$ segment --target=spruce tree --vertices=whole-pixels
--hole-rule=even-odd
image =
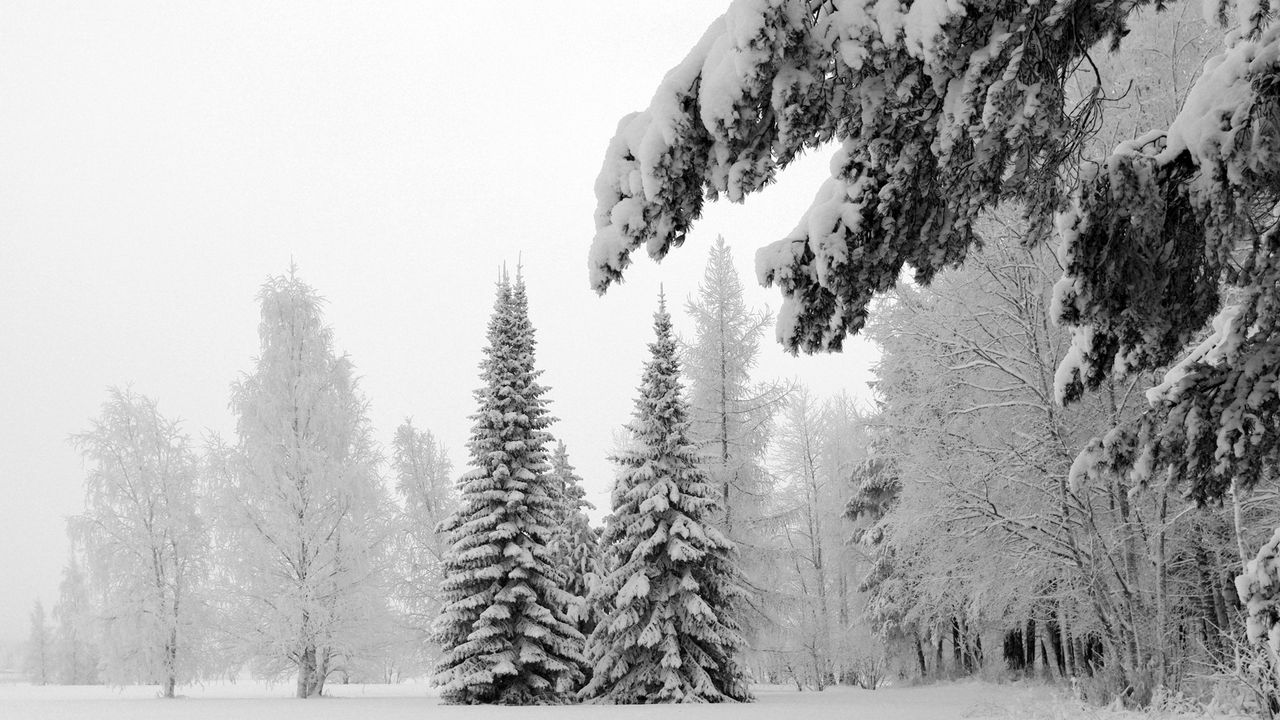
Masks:
[[[689,437],[688,409],[682,394],[670,317],[662,301],[655,318],[656,341],[649,346],[652,356],[646,364],[630,430],[634,439],[632,448],[613,459],[621,468],[612,496],[612,513],[607,519],[602,543],[608,550],[608,572],[590,595],[602,618],[588,641],[587,652],[595,673],[581,695],[619,703],[751,701],[745,670],[737,661],[743,645],[733,606],[744,597],[731,543],[711,524],[717,509],[716,492],[698,462],[697,452]]]
[[[471,471],[462,478],[460,506],[441,526],[451,542],[445,558],[444,608],[436,624],[436,636],[444,651],[436,667],[436,683],[443,685],[442,698],[448,703],[545,704],[568,701],[582,676],[582,637],[566,614],[573,597],[559,587],[561,579],[548,550],[559,504],[549,487],[546,443],[550,440],[546,388],[536,381],[540,373],[534,369],[534,335],[528,316],[524,282],[518,277],[514,287],[504,278],[499,285],[482,368],[483,385],[475,394],[479,403],[469,444]]]
[[[599,539],[584,510],[594,507],[585,497],[581,479],[569,461],[566,447],[563,442],[558,442],[552,457],[551,488],[557,495],[560,504],[553,537],[549,549],[563,580],[562,588],[575,597],[575,602],[569,607],[569,615],[581,633],[588,636],[594,627],[596,619],[587,600],[591,586],[599,575]]]

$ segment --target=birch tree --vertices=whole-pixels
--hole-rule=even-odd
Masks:
[[[209,522],[199,511],[200,482],[195,453],[178,423],[162,417],[154,400],[114,387],[90,429],[72,437],[88,465],[84,513],[72,519],[73,536],[84,548],[91,581],[101,602],[98,610],[104,677],[115,683],[147,682],[161,685],[163,697],[173,698],[177,684],[199,678],[206,626],[203,596],[209,569]]]
[[[292,270],[288,275],[270,278],[261,289],[260,353],[252,370],[233,386],[231,406],[237,417],[237,444],[223,498],[227,533],[224,556],[237,597],[234,645],[261,677],[295,673],[297,698],[319,697],[330,674],[355,669],[361,661],[383,652],[389,620],[385,569],[389,511],[387,494],[376,472],[378,455],[351,361],[334,353],[333,332],[324,322],[321,297]]]
[[[428,430],[416,428],[409,418],[397,428],[392,444],[391,468],[400,502],[396,548],[397,568],[396,601],[404,615],[407,656],[415,658],[413,667],[425,669],[438,649],[431,640],[431,626],[441,609],[440,585],[443,579],[442,567],[448,539],[436,529],[456,508],[458,496],[453,480],[453,465],[443,444]]]
[[[773,604],[783,614],[783,636],[797,643],[806,660],[807,670],[803,675],[818,690],[824,689],[834,675],[833,650],[834,634],[831,591],[833,587],[829,540],[831,503],[836,500],[822,464],[826,449],[828,416],[824,407],[804,387],[794,390],[782,413],[772,454],[772,466],[780,482],[775,494],[777,526],[782,537],[783,561],[791,572],[784,574],[785,584]]]

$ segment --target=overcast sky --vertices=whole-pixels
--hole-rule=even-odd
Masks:
[[[72,2],[0,0],[0,640],[26,637],[30,606],[38,596],[51,607],[67,551],[64,518],[82,508],[83,465],[66,437],[87,427],[112,385],[132,385],[198,438],[211,431],[232,436],[228,386],[250,367],[257,348],[257,288],[296,260],[302,277],[324,294],[338,349],[352,355],[383,444],[406,415],[438,435],[463,470],[477,371],[498,266],[522,258],[555,425],[597,506],[607,505],[611,436],[630,416],[660,281],[678,311],[697,286],[711,239],[722,233],[733,248],[751,303],[778,308],[778,294],[754,285],[754,249],[791,231],[826,172],[827,154],[805,157],[772,188],[741,205],[712,205],[687,242],[659,266],[640,256],[625,282],[600,299],[587,287],[586,254],[592,236],[593,182],[619,117],[646,105],[663,74],[683,57],[728,0],[559,0],[480,4],[460,2]],[[840,357],[790,358],[769,340],[763,350],[759,376],[797,377],[823,396],[845,389],[863,399],[874,352],[858,340]]]

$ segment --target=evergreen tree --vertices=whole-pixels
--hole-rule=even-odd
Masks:
[[[558,442],[551,461],[550,486],[558,495],[560,506],[549,551],[563,579],[562,588],[575,598],[569,613],[577,628],[584,636],[589,635],[597,622],[587,599],[591,586],[599,576],[599,539],[586,514],[585,509],[594,507],[585,497],[581,479],[569,461],[565,444]]]
[[[26,649],[24,668],[29,681],[36,685],[47,685],[51,679],[52,649],[52,633],[48,625],[43,603],[37,599],[30,616],[31,630]]]
[[[733,605],[744,598],[731,544],[710,522],[717,510],[716,492],[701,467],[689,434],[688,407],[683,399],[670,316],[663,300],[655,317],[656,340],[649,346],[652,356],[645,366],[632,424],[633,448],[613,459],[622,468],[612,495],[612,513],[607,519],[602,543],[608,550],[608,572],[590,595],[602,618],[588,641],[588,656],[594,666],[594,676],[581,695],[621,703],[750,701],[746,674],[737,659],[743,645]]]
[[[872,633],[885,645],[896,650],[906,645],[921,678],[929,675],[922,643],[922,632],[917,623],[907,618],[913,593],[898,566],[894,547],[887,536],[890,531],[883,520],[897,502],[902,486],[893,462],[873,455],[853,470],[854,491],[844,509],[845,517],[856,524],[851,540],[865,549],[871,557],[871,567],[857,588],[866,595],[865,618]]]
[[[469,444],[471,471],[461,479],[460,507],[440,528],[449,534],[450,547],[445,557],[444,608],[436,624],[436,636],[444,651],[435,671],[446,703],[545,704],[567,701],[582,675],[582,639],[567,611],[574,598],[559,587],[561,579],[548,548],[561,505],[550,482],[545,444],[550,440],[546,388],[536,381],[540,373],[534,367],[534,339],[523,280],[518,277],[514,288],[505,277],[499,284],[482,367],[483,386],[474,393],[479,404]]]

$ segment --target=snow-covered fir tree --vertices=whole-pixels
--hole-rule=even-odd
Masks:
[[[376,472],[377,457],[365,403],[348,358],[334,353],[332,330],[325,324],[319,295],[293,272],[267,280],[261,291],[260,353],[254,369],[233,387],[232,407],[237,416],[238,445],[234,450],[223,499],[229,588],[237,597],[232,609],[236,651],[249,660],[256,675],[271,677],[296,674],[296,696],[303,698],[320,696],[331,672],[354,672],[373,655],[381,655],[391,627],[384,570],[390,501]]]
[[[30,615],[31,630],[27,641],[24,662],[24,670],[29,682],[35,685],[47,685],[51,680],[53,640],[43,603],[37,599]]]
[[[174,697],[176,684],[200,677],[199,666],[207,625],[202,616],[204,586],[209,572],[209,526],[199,507],[200,488],[197,458],[187,435],[159,413],[155,401],[127,390],[113,389],[90,430],[72,437],[91,467],[86,479],[86,506],[84,512],[71,520],[74,538],[83,545],[101,622],[101,657],[105,678],[116,683],[159,683],[165,697]]]
[[[599,576],[599,538],[584,510],[595,508],[585,497],[582,481],[569,460],[566,445],[558,441],[551,460],[550,486],[557,495],[560,505],[549,551],[563,579],[562,588],[575,598],[568,614],[584,637],[594,628],[596,619],[587,600],[591,586]]]
[[[591,600],[601,617],[586,646],[594,674],[581,696],[617,703],[648,703],[750,701],[747,676],[738,658],[744,645],[736,619],[735,604],[745,599],[732,545],[712,523],[717,510],[717,493],[699,463],[698,453],[689,436],[689,410],[683,397],[670,316],[662,300],[654,321],[656,340],[651,344],[630,429],[633,449],[613,458],[621,468],[612,496],[612,514],[607,518],[602,543],[607,550],[606,574],[592,591]]]
[[[514,287],[505,277],[499,284],[482,366],[482,386],[474,393],[479,404],[469,444],[471,470],[460,480],[460,507],[440,528],[450,536],[442,592],[445,605],[436,625],[436,636],[443,649],[435,677],[446,703],[547,704],[568,701],[583,677],[582,638],[569,612],[575,598],[560,587],[563,580],[548,549],[561,506],[551,482],[546,446],[550,440],[546,388],[539,383],[534,361],[534,340],[523,279],[518,276]]]

